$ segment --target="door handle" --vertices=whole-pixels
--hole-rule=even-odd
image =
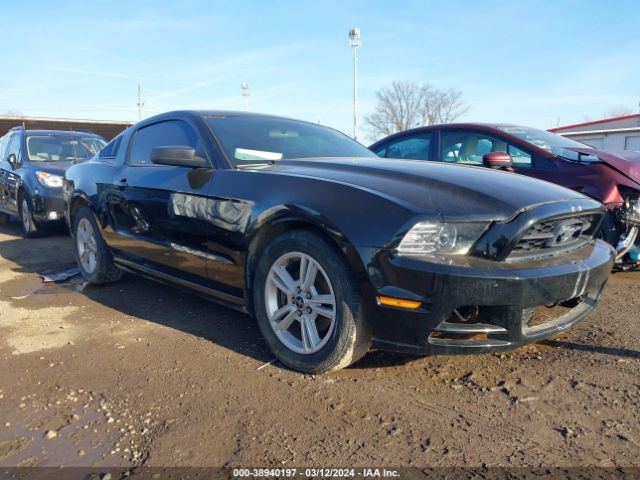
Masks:
[[[120,189],[125,188],[128,186],[127,180],[125,179],[121,179],[113,184],[116,189]]]

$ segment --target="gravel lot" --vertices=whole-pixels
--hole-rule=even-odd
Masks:
[[[638,298],[640,273],[614,274],[597,313],[563,336],[506,354],[459,357],[410,357],[372,352],[352,368],[320,377],[291,372],[273,360],[251,318],[177,290],[126,274],[121,282],[100,288],[85,286],[79,278],[63,284],[43,283],[38,274],[74,265],[71,243],[64,230],[45,239],[22,240],[16,223],[0,228],[0,466],[243,466],[478,466],[482,465],[533,466],[640,466],[640,302]]]

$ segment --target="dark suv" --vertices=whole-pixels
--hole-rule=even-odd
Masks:
[[[92,133],[48,130],[26,130],[21,127],[15,127],[0,139],[0,224],[6,223],[11,215],[17,216],[20,220],[25,237],[34,237],[46,235],[47,224],[64,222],[64,203],[62,193],[62,182],[66,169],[76,162],[90,158],[98,152],[106,143],[103,138]]]
[[[445,124],[418,128],[392,135],[373,144],[370,149],[381,157],[420,160],[432,160],[447,163],[482,166],[506,170],[558,184],[587,195],[605,204],[608,210],[603,226],[602,237],[617,250],[616,259],[618,268],[639,267],[640,193],[640,154],[628,151],[614,153],[600,150],[578,142],[543,130],[508,124],[465,123],[461,124]]]

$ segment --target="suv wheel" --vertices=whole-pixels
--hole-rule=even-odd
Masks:
[[[91,284],[100,284],[113,282],[119,280],[123,272],[114,264],[112,256],[100,233],[100,231],[92,211],[86,207],[82,207],[75,214],[73,228],[73,233],[77,263],[84,278]]]
[[[297,370],[310,373],[321,373],[346,367],[363,356],[370,347],[370,333],[364,317],[360,294],[348,266],[343,258],[329,242],[319,236],[307,231],[295,231],[279,237],[267,247],[259,261],[254,283],[254,308],[260,329],[274,355],[285,364]]]
[[[29,238],[37,238],[46,235],[46,226],[35,221],[33,217],[29,199],[26,193],[23,193],[19,199],[19,219],[24,237]]]

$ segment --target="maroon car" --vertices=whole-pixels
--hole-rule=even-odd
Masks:
[[[380,157],[417,160],[429,160],[447,163],[466,164],[506,170],[558,184],[582,193],[600,201],[607,206],[608,212],[603,225],[602,235],[617,251],[617,264],[619,268],[639,267],[640,240],[638,233],[640,226],[640,154],[627,151],[614,153],[603,151],[564,137],[543,130],[507,124],[490,124],[469,123],[465,124],[450,124],[422,127],[395,134],[379,141],[368,147]],[[542,237],[553,232],[541,232]]]

